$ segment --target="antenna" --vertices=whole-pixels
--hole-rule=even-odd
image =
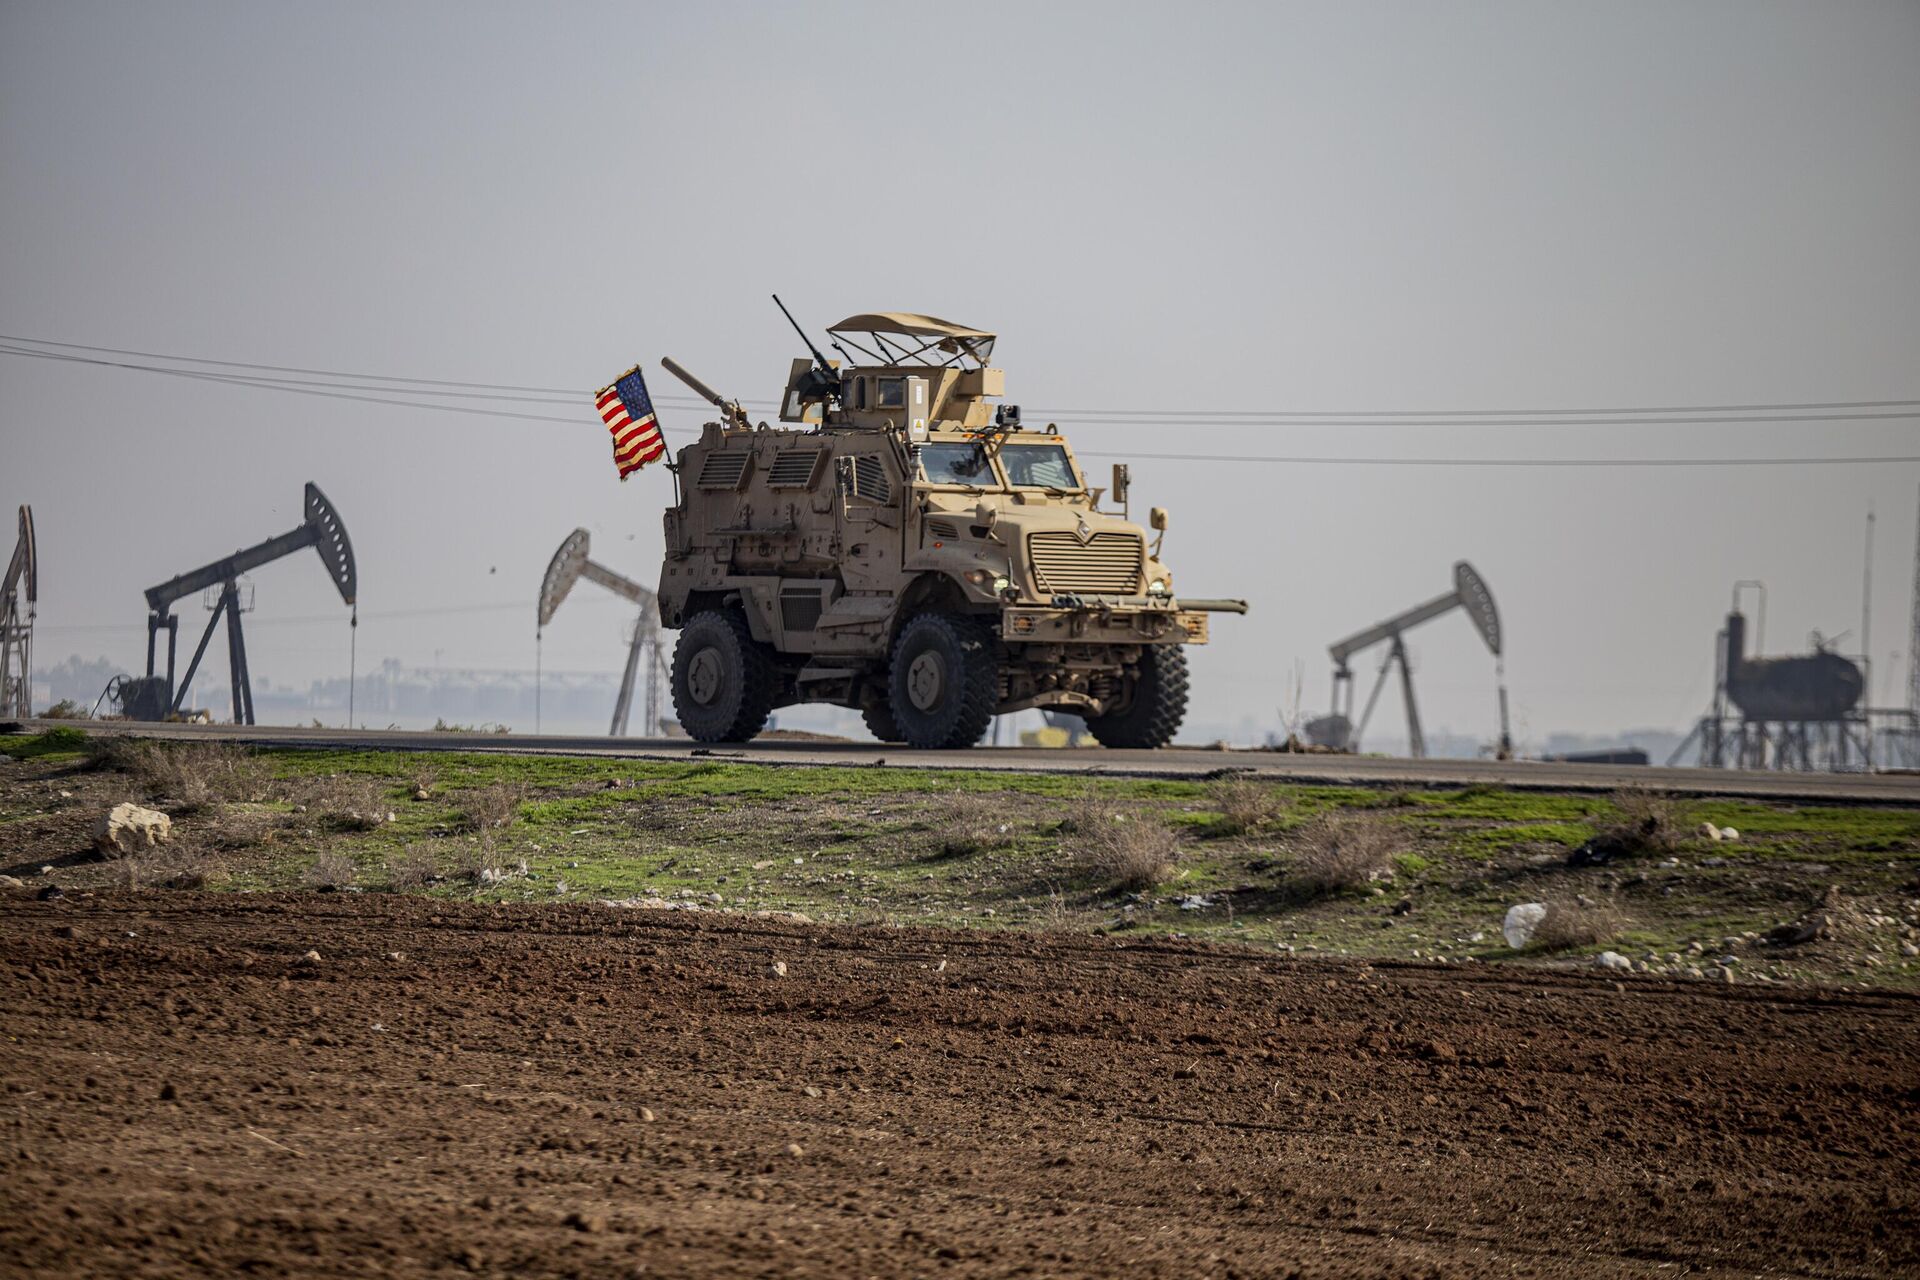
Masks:
[[[1861,661],[1865,691],[1864,704],[1870,712],[1873,701],[1871,676],[1872,664],[1871,619],[1872,563],[1875,523],[1875,514],[1870,502],[1866,517],[1865,546],[1863,564],[1862,608],[1861,621]],[[1868,742],[1870,751],[1871,738],[1869,734]],[[1866,762],[1871,765],[1871,754]]]
[[[1914,565],[1913,574],[1912,609],[1908,653],[1910,671],[1908,705],[1909,711],[1913,716],[1920,717],[1920,516],[1917,515]]]

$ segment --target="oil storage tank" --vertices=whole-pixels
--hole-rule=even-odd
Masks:
[[[1746,618],[1736,610],[1726,620],[1725,684],[1727,697],[1747,720],[1768,722],[1837,721],[1845,718],[1863,698],[1864,680],[1861,668],[1851,660],[1817,647],[1814,653],[1770,658],[1745,657]]]

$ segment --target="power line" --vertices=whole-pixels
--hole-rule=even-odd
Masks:
[[[1614,425],[1616,417],[1655,423],[1701,421],[1750,422],[1750,418],[1704,419],[1692,415],[1806,413],[1808,417],[1768,418],[1763,420],[1792,421],[1852,420],[1811,413],[1820,410],[1920,410],[1920,399],[1772,402],[1628,407],[1324,410],[1105,409],[1077,407],[1032,410],[1038,416],[1060,419],[1072,418],[1089,425],[1116,425],[1128,419],[1141,419],[1143,425],[1160,425],[1175,419],[1243,420],[1256,425],[1301,419],[1318,420],[1466,418],[1514,418],[1581,419],[1571,425]],[[477,396],[482,391],[533,393],[569,402],[592,396],[589,390],[510,384],[496,384],[310,368],[157,353],[0,334],[0,342],[35,345],[167,361],[372,382],[407,383],[425,387],[460,388],[448,394]],[[1865,418],[1920,418],[1920,412],[1856,415]],[[663,403],[677,400],[704,407],[704,400],[670,395],[653,397]],[[777,409],[777,400],[741,400],[743,405]],[[1646,415],[1688,415],[1679,419],[1650,418]],[[440,394],[418,390],[407,394]],[[261,381],[288,382],[285,378]]]
[[[1496,422],[1474,421],[1356,421],[1330,418],[1312,419],[1278,417],[1191,421],[1192,413],[1157,411],[1160,417],[1125,419],[1079,416],[1069,413],[1035,414],[1068,426],[1342,427],[1403,425],[1424,427],[1465,426],[1687,425],[1792,423],[1882,420],[1907,420],[1920,418],[1920,410],[1912,411],[1841,414],[1833,413],[1758,416],[1612,417],[1511,419]]]
[[[155,373],[187,379],[318,397],[517,420],[558,423],[576,426],[591,420],[584,406],[581,416],[565,417],[490,409],[475,406],[442,404],[303,387],[252,379],[245,376],[161,367],[44,352],[34,352],[19,348],[0,347],[0,355],[26,355],[62,362]]]
[[[474,383],[459,380],[431,379],[400,375],[371,374],[165,354],[0,334],[0,342],[21,343],[156,360],[328,377],[517,392],[537,392],[578,397],[588,394],[574,389],[501,384]]]
[[[1892,464],[1920,461],[1920,456],[1619,459],[1330,457],[1324,456],[1127,453],[1088,451],[1084,456],[1145,458],[1150,460],[1307,465],[1458,467],[1670,467]],[[394,398],[414,393],[404,388],[368,387],[394,394],[378,396],[321,385],[296,384],[293,380],[173,368],[0,345],[0,354],[151,373],[264,390],[384,405],[574,426],[590,421],[585,412],[575,418]],[[1851,420],[1847,417],[1816,415],[1807,418],[1713,419],[1674,419],[1678,422],[1732,422],[1755,424],[1768,421]],[[1641,418],[1635,419],[1557,421],[1562,425],[1631,425],[1660,421]],[[1177,421],[1144,419],[1115,425],[1181,425]],[[1920,414],[1898,413],[1857,416],[1877,418],[1910,418]],[[1474,425],[1465,422],[1430,425]],[[1312,425],[1296,422],[1271,425]],[[1091,419],[1081,425],[1100,425]],[[1886,401],[1891,404],[1920,402]]]
[[[1090,451],[1077,451],[1079,456],[1181,462],[1317,465],[1449,467],[1655,467],[1786,466],[1920,463],[1920,455],[1805,457],[1635,458],[1519,458],[1361,457],[1193,454]]]

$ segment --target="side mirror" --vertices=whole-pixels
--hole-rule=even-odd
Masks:
[[[1113,464],[1111,492],[1114,502],[1124,507],[1127,503],[1130,478],[1130,469],[1127,463]]]
[[[1166,508],[1157,506],[1150,509],[1149,524],[1154,530],[1165,533],[1169,526],[1169,514]]]

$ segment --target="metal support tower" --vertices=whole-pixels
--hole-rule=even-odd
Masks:
[[[538,628],[544,630],[576,582],[583,577],[640,606],[632,631],[621,684],[611,721],[610,736],[627,736],[630,710],[640,668],[644,660],[646,671],[644,727],[647,736],[658,734],[662,712],[661,699],[667,676],[655,593],[638,583],[589,559],[590,531],[581,528],[568,535],[551,560],[543,578],[538,607]]]
[[[0,716],[25,719],[31,717],[31,641],[37,601],[37,557],[31,507],[23,504],[18,511],[18,537],[4,577],[0,579]]]

